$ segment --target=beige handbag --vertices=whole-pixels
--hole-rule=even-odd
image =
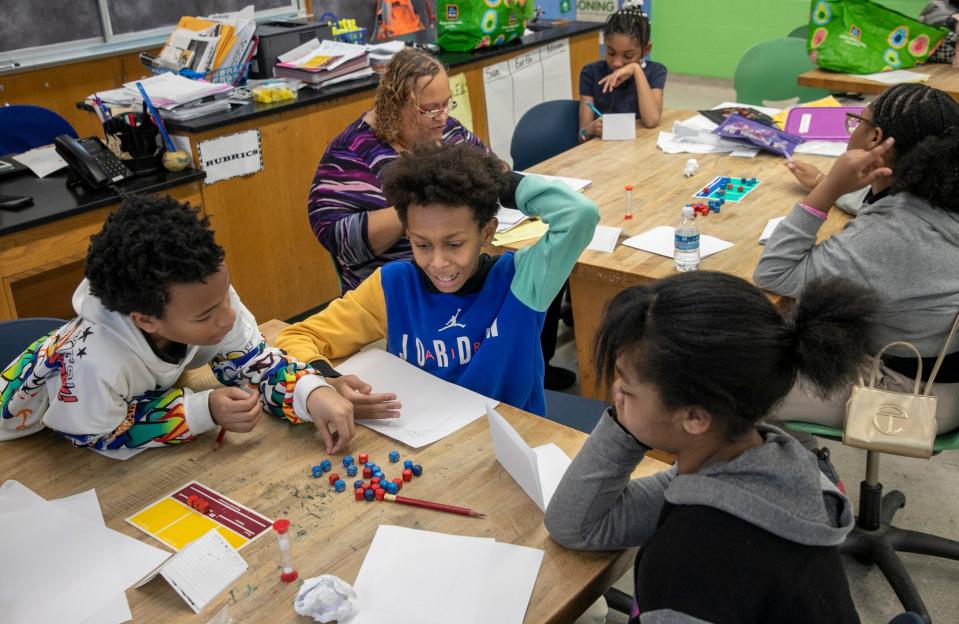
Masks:
[[[930,392],[947,350],[959,326],[959,314],[944,343],[922,394],[919,390],[922,374],[922,358],[917,349],[910,343],[898,341],[886,345],[873,359],[868,386],[860,379],[860,384],[854,386],[847,402],[843,438],[843,444],[859,448],[900,455],[928,459],[932,454],[937,428],[935,415],[936,399]],[[875,387],[879,373],[882,354],[891,346],[903,346],[911,350],[920,361],[912,394],[879,389]]]

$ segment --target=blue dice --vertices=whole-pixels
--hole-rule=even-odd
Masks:
[[[323,470],[321,466],[320,465],[316,465],[312,467],[312,474],[313,478],[317,478],[321,476],[323,474]]]
[[[345,481],[341,479],[335,480],[334,487],[335,491],[338,493],[345,491],[346,485]]]
[[[389,482],[386,487],[387,492],[390,494],[396,494],[399,490],[399,488],[397,484],[393,482]]]
[[[411,460],[405,460],[404,463],[404,469],[412,469],[413,465],[413,461]]]
[[[373,476],[374,477],[378,477],[382,479],[384,477],[384,473],[379,469],[378,468],[372,472]]]
[[[412,470],[412,474],[417,477],[421,476],[423,472],[423,467],[420,465],[413,465],[411,469]]]
[[[389,452],[389,460],[391,463],[395,463],[399,461],[400,457],[400,455],[398,451],[394,450]]]
[[[366,483],[362,480],[356,480],[353,485],[354,489],[360,489],[364,488],[365,484]]]
[[[369,502],[373,501],[374,499],[375,494],[374,490],[372,488],[365,490],[364,496],[365,500]]]
[[[342,462],[344,466],[344,467],[348,467],[354,463],[354,458],[350,455],[346,455],[348,456],[343,457]]]
[[[322,472],[329,472],[332,468],[332,464],[329,459],[325,459],[321,461],[320,466],[322,470]]]
[[[357,467],[355,464],[351,464],[346,467],[346,471],[348,476],[352,477],[356,476],[357,472]]]

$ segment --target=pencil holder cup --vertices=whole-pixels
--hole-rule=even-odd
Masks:
[[[158,129],[149,115],[141,113],[127,113],[118,115],[103,123],[105,137],[107,146],[136,175],[156,172],[162,170],[162,142]]]

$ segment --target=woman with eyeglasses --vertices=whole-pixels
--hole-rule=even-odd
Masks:
[[[877,319],[877,347],[899,340],[911,342],[923,356],[921,377],[926,380],[959,309],[959,104],[946,93],[918,83],[890,87],[857,116],[847,118],[851,134],[848,149],[827,173],[810,182],[811,191],[775,230],[766,245],[752,279],[759,287],[799,299],[807,285],[816,278],[843,277],[878,291],[882,303]],[[801,380],[774,417],[840,426],[849,389],[824,398],[815,396]],[[947,355],[932,390],[937,399],[937,422],[939,433],[959,428],[959,338],[947,348]],[[917,360],[905,349],[884,355],[879,386],[911,394],[918,371]],[[868,187],[863,207],[842,231],[817,244],[817,233],[839,196]]]
[[[449,79],[442,63],[428,53],[407,47],[392,58],[380,79],[373,108],[354,122],[330,143],[316,170],[309,196],[308,213],[312,229],[319,242],[329,251],[339,272],[343,293],[352,290],[378,268],[394,260],[412,258],[412,253],[395,210],[386,200],[381,183],[383,170],[385,166],[416,145],[433,142],[452,144],[466,142],[481,150],[488,151],[482,142],[451,115],[456,105],[452,98]]]

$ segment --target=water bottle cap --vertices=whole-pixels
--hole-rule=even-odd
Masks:
[[[692,206],[688,205],[687,205],[682,208],[682,216],[686,217],[690,217],[694,216],[694,211]]]

